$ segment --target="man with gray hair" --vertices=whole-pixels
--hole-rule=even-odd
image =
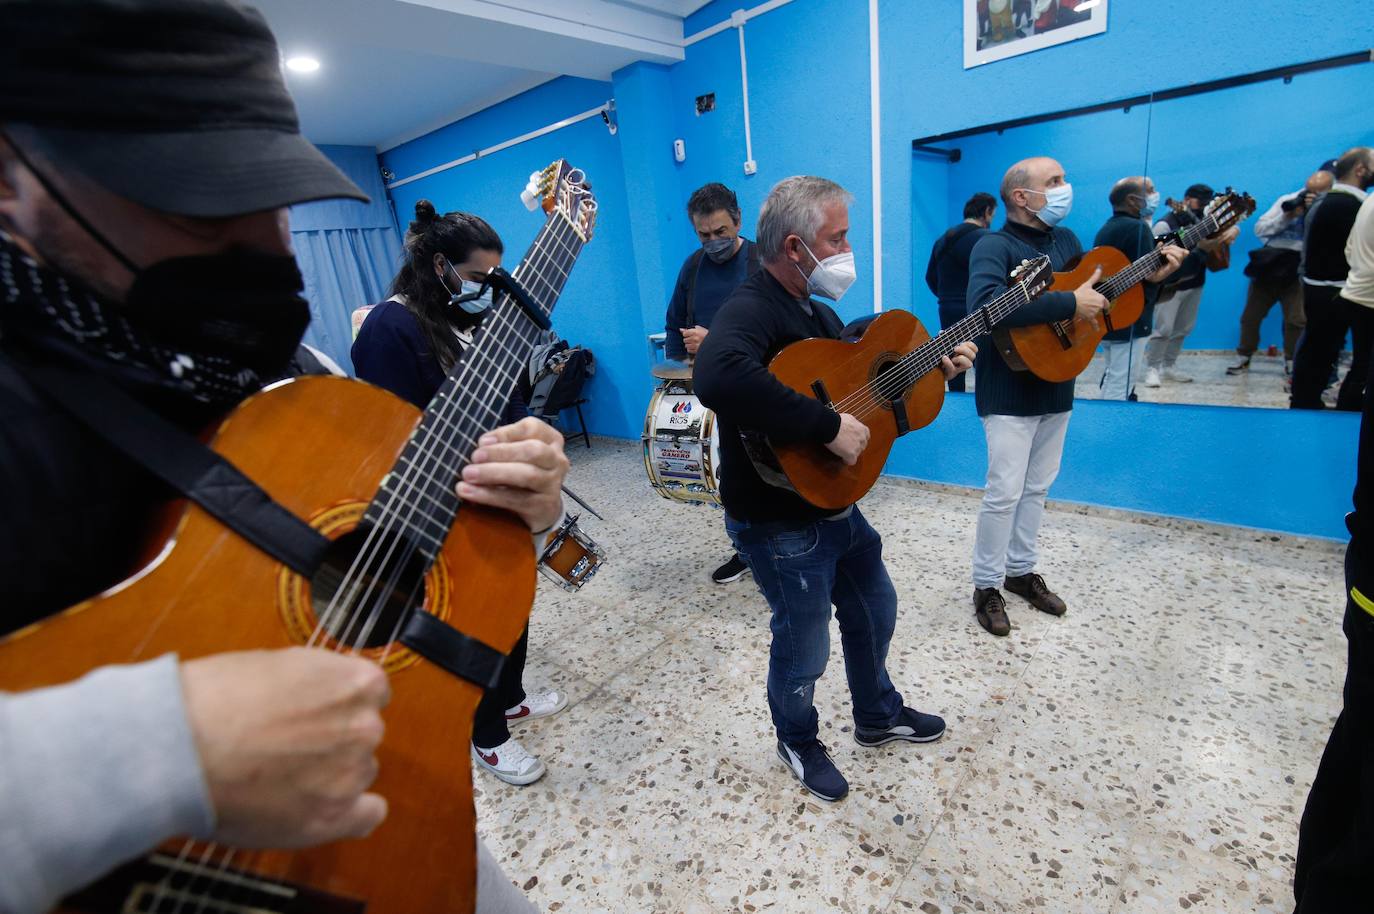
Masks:
[[[820,741],[812,691],[829,657],[829,620],[832,604],[839,623],[855,722],[854,738],[861,746],[877,746],[893,741],[930,742],[944,734],[944,720],[907,707],[886,671],[887,650],[895,627],[897,595],[882,561],[882,540],[855,505],[836,511],[814,507],[791,490],[772,486],[761,478],[744,449],[740,431],[763,433],[771,442],[820,444],[852,466],[868,443],[869,429],[861,420],[781,384],[766,367],[786,345],[811,337],[838,338],[843,323],[832,308],[809,297],[814,293],[838,302],[855,278],[854,256],[848,240],[850,194],[832,180],[799,175],[777,183],[760,211],[757,237],[764,268],[740,285],[723,305],[697,354],[693,381],[704,404],[716,411],[721,431],[721,489],[727,531],[770,606],[773,636],[766,691],[778,739],[777,756],[814,796],[832,802],[846,795],[849,786]],[[941,366],[946,379],[968,369],[977,349],[965,342]]]

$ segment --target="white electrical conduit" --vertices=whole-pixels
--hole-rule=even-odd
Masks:
[[[873,214],[873,309],[876,314],[883,310],[882,209],[881,143],[879,56],[878,0],[869,0],[870,77],[871,163],[871,186]]]
[[[446,170],[463,165],[533,139],[540,137],[587,119],[600,116],[610,108],[612,103],[608,103],[497,144],[474,152],[468,155],[431,168],[413,175],[391,182],[385,185],[388,190],[425,178]]]

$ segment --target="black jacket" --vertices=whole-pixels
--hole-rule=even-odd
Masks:
[[[815,399],[799,394],[779,382],[766,368],[773,357],[790,343],[813,337],[838,338],[843,324],[830,307],[812,299],[794,299],[765,268],[746,280],[723,305],[697,354],[693,375],[694,389],[704,404],[716,412],[720,436],[721,456],[721,495],[726,511],[735,518],[753,522],[810,522],[836,512],[814,507],[796,494],[763,482],[749,458],[740,439],[740,429],[763,431],[771,441],[827,443],[834,439],[840,427],[839,414]]]

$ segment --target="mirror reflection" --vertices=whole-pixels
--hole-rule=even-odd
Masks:
[[[913,266],[914,308],[926,323],[944,326],[966,313],[959,286],[966,281],[968,253],[989,224],[994,232],[1006,222],[998,187],[1009,165],[1037,154],[1055,157],[1073,188],[1073,205],[1061,223],[1078,237],[1085,251],[1109,243],[1135,262],[1153,244],[1183,244],[1187,251],[1176,271],[1156,283],[1159,273],[1140,270],[1139,306],[1114,305],[1117,317],[1074,383],[1077,398],[1289,408],[1296,359],[1299,407],[1333,408],[1359,402],[1373,345],[1367,323],[1325,299],[1340,300],[1334,278],[1345,258],[1335,241],[1361,190],[1374,184],[1374,157],[1359,148],[1374,145],[1374,126],[1365,109],[1374,92],[1374,66],[1356,64],[1196,90],[1171,90],[1152,97],[1011,125],[993,125],[913,145],[913,206],[917,261]],[[1315,323],[1305,355],[1297,355],[1309,320],[1304,299],[1313,300]],[[1316,276],[1302,281],[1304,237],[1310,242]],[[977,386],[970,372],[966,389]]]

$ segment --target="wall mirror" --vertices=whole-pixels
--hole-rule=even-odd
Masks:
[[[924,322],[937,326],[935,300],[924,280],[932,245],[946,229],[962,221],[964,204],[978,191],[996,194],[1005,168],[1023,157],[1045,154],[1060,160],[1074,189],[1073,209],[1063,224],[1075,231],[1086,251],[1114,210],[1108,196],[1117,179],[1148,174],[1160,195],[1160,204],[1149,221],[1157,233],[1192,218],[1185,210],[1199,206],[1188,189],[1247,192],[1256,204],[1224,256],[1196,257],[1184,280],[1165,284],[1156,311],[1156,327],[1172,327],[1173,344],[1156,333],[1136,366],[1135,394],[1140,401],[1288,408],[1286,357],[1296,341],[1296,320],[1286,329],[1284,315],[1302,295],[1296,278],[1276,281],[1246,275],[1252,252],[1277,239],[1298,237],[1303,216],[1283,199],[1302,190],[1308,177],[1352,146],[1374,146],[1374,118],[1369,117],[1369,100],[1374,97],[1374,65],[1365,51],[1188,86],[1164,87],[1145,95],[967,129],[913,140],[913,301]],[[1104,357],[1101,349],[1074,385],[1076,397],[1101,399]],[[1334,375],[1342,376],[1350,363],[1349,339]],[[1240,369],[1240,347],[1255,349],[1248,365]],[[993,228],[1005,222],[1000,200]],[[1242,338],[1247,299],[1250,303],[1249,327]]]

